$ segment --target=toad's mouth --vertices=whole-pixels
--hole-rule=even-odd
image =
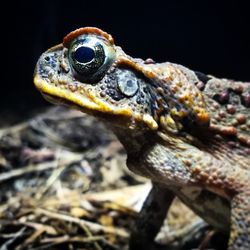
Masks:
[[[112,107],[106,103],[99,99],[92,93],[89,91],[79,92],[72,92],[65,89],[59,87],[43,79],[37,74],[34,78],[34,83],[36,87],[48,101],[54,104],[65,104],[71,106],[76,106],[84,112],[91,111],[96,111],[116,115],[132,116],[132,110],[127,108]]]
[[[143,116],[142,114],[132,111],[132,109],[128,107],[120,107],[112,106],[106,103],[96,96],[93,92],[89,91],[79,92],[72,92],[67,89],[61,88],[50,82],[42,78],[39,74],[35,74],[34,81],[35,86],[39,90],[46,100],[54,104],[65,105],[72,107],[81,111],[85,113],[100,117],[105,117],[109,119],[115,117],[117,121],[120,118],[126,119],[129,123],[133,124],[135,122],[141,122],[146,123],[149,128],[155,131],[158,127],[157,123],[151,117],[147,116]]]

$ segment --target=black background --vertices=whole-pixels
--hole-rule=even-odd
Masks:
[[[64,35],[77,28],[87,26],[96,26],[113,35],[116,44],[121,46],[130,56],[145,58],[150,57],[159,62],[168,61],[184,65],[192,69],[222,77],[250,81],[249,67],[250,47],[250,18],[247,1],[229,1],[224,0],[210,1],[197,0],[193,1],[182,0],[148,1],[104,1],[42,0],[40,1],[9,1],[2,10],[6,16],[2,17],[1,76],[1,86],[0,111],[10,112],[15,111],[21,112],[30,110],[47,104],[33,86],[32,77],[35,64],[39,56],[43,51],[56,44],[61,42]]]

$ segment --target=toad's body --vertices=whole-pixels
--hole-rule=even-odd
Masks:
[[[157,64],[149,59],[145,61],[132,58],[124,53],[120,47],[115,46],[112,37],[106,33],[96,28],[82,28],[70,33],[65,38],[63,44],[52,48],[43,54],[38,62],[35,73],[35,85],[48,100],[58,103],[65,103],[102,119],[111,127],[125,147],[128,155],[127,165],[134,172],[147,177],[171,194],[175,194],[194,211],[209,223],[221,230],[230,232],[229,249],[250,249],[250,83],[236,82],[205,75],[201,73],[192,71],[182,66],[170,63]]]

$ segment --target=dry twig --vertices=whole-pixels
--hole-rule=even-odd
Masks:
[[[45,215],[51,218],[65,221],[77,224],[81,226],[88,227],[93,233],[97,233],[104,232],[102,233],[112,234],[116,235],[120,237],[127,238],[129,237],[129,233],[125,230],[120,228],[115,228],[111,227],[103,226],[99,224],[91,222],[81,219],[70,216],[65,214],[61,214],[56,212],[54,212],[39,208],[36,208],[34,212],[36,214]]]

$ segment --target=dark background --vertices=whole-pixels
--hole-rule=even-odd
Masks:
[[[190,1],[184,0],[146,1],[142,2],[136,1],[103,1],[83,0],[79,1],[69,0],[42,0],[40,1],[9,1],[4,9],[6,15],[1,22],[3,28],[1,38],[2,42],[1,63],[1,85],[0,114],[13,112],[20,113],[27,113],[34,108],[48,105],[34,88],[32,80],[33,72],[37,59],[42,52],[52,46],[61,42],[64,35],[77,28],[87,26],[96,26],[108,32],[114,37],[116,44],[121,46],[130,56],[145,58],[150,57],[159,62],[170,61],[184,65],[192,69],[222,77],[250,81],[249,71],[250,67],[250,33],[249,29],[250,21],[249,9],[246,1],[231,1],[227,0],[207,1],[200,0]],[[4,119],[4,115],[1,115],[0,119]]]

